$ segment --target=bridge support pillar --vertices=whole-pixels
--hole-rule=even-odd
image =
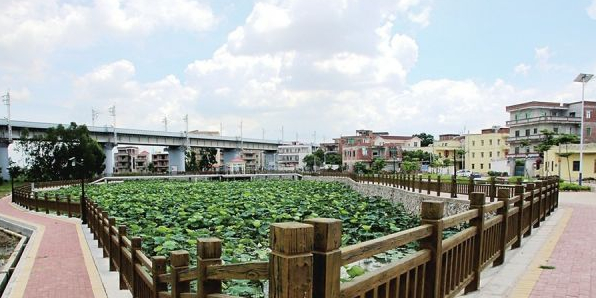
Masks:
[[[276,152],[266,151],[264,154],[264,163],[263,168],[266,170],[276,170],[277,168],[277,154]]]
[[[8,149],[9,143],[5,141],[0,141],[0,163],[2,179],[5,180],[10,180],[10,177],[8,169],[10,165],[9,164],[9,156]]]
[[[106,176],[112,176],[113,174],[114,162],[113,158],[114,158],[113,150],[114,146],[114,144],[110,143],[105,143],[104,145],[103,143],[103,148],[105,156],[104,165],[105,165],[104,174]]]
[[[169,161],[169,165],[171,170],[174,171],[173,169],[178,172],[185,172],[185,159],[186,147],[184,146],[171,146],[167,148]]]

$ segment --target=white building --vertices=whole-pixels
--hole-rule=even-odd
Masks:
[[[303,144],[295,142],[290,143],[292,144],[287,144],[278,146],[278,150],[277,159],[278,170],[284,171],[299,170],[304,170],[307,164],[303,162],[304,157],[316,151],[317,147],[310,144]]]

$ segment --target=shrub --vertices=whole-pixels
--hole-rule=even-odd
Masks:
[[[563,182],[561,183],[560,184],[560,190],[565,191],[589,191],[592,189],[588,186],[584,185],[580,186],[579,184],[573,183]]]

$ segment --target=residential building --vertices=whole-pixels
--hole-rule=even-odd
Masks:
[[[212,166],[212,170],[215,171],[219,170],[223,170],[224,163],[222,151],[221,149],[216,148],[215,161],[216,161]],[[194,152],[197,165],[200,165],[200,162],[202,158],[202,153],[205,148],[195,147],[191,147],[190,150]]]
[[[579,177],[580,162],[579,161],[579,144],[563,144],[560,146],[552,146],[544,155],[543,167],[540,168],[539,174],[544,176],[553,175],[557,175],[564,180],[578,181]],[[582,169],[583,179],[596,179],[596,143],[587,143],[589,144],[584,144]]]
[[[323,152],[328,153],[338,153],[339,151],[339,147],[340,139],[334,139],[334,142],[330,143],[320,143],[319,145]]]
[[[291,142],[291,143],[278,146],[277,159],[277,169],[282,171],[301,170],[305,170],[306,165],[303,161],[304,157],[316,151],[317,147],[311,144],[304,144],[297,142]]]
[[[160,152],[152,154],[152,161],[153,167],[155,172],[160,173],[165,173],[169,172],[169,158],[168,153],[161,153]]]
[[[401,163],[402,153],[403,150],[415,150],[421,148],[421,138],[410,136],[393,136],[386,132],[374,132],[371,130],[357,130],[356,135],[350,136],[342,136],[339,140],[339,150],[342,155],[342,159],[344,166],[347,170],[353,171],[355,163],[362,162],[365,166],[370,167],[375,158],[380,158],[386,160],[386,165],[385,170],[392,171],[399,168],[399,163]]]
[[[516,170],[514,174],[524,174],[534,176],[536,170],[540,169],[541,161],[537,147],[544,138],[543,130],[551,131],[555,133],[580,135],[580,128],[582,117],[581,108],[583,107],[581,102],[564,103],[531,101],[506,107],[506,111],[510,113],[510,120],[506,122],[510,130],[510,135],[508,141],[510,147],[508,157],[512,160],[524,160],[524,169]],[[596,102],[590,101],[585,101],[585,106],[583,115],[585,124],[584,139],[586,143],[596,142]]]
[[[431,153],[436,156],[442,159],[449,159],[452,166],[454,153],[456,155],[455,162],[456,166],[456,170],[463,169],[465,165],[464,158],[465,160],[465,154],[463,157],[456,153],[459,151],[464,150],[465,136],[457,134],[443,134],[439,136],[439,140],[434,140],[433,144],[431,144],[427,147],[420,148],[424,151]],[[445,169],[451,174],[452,167]]]
[[[116,153],[114,153],[114,173],[127,173],[142,172],[146,170],[147,162],[148,152],[144,151],[139,153],[139,148],[135,146],[119,146]]]
[[[261,150],[242,149],[241,152],[240,158],[245,162],[244,166],[246,171],[248,171],[263,170],[265,162],[264,161],[264,152]]]
[[[509,136],[509,128],[495,127],[487,129],[483,129],[480,134],[467,134],[464,141],[465,153],[465,169],[484,174],[486,174],[490,171],[509,172],[507,165],[507,157],[509,150],[507,140]]]

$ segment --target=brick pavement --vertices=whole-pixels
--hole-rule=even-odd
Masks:
[[[573,213],[567,225],[546,265],[554,266],[555,270],[543,270],[529,297],[538,298],[576,297],[581,298],[596,297],[596,248],[596,197],[595,193],[575,194],[561,193],[560,205],[573,209]]]
[[[97,293],[97,285],[92,286],[91,275],[96,268],[85,260],[84,252],[82,247],[77,229],[80,229],[76,220],[63,220],[18,209],[11,205],[9,197],[7,197],[0,200],[0,214],[8,216],[18,220],[43,226],[43,233],[36,256],[23,256],[27,258],[34,257],[33,264],[30,272],[21,272],[20,274],[30,273],[23,293],[12,292],[10,297],[45,298],[43,297],[78,298],[94,297],[94,286]]]

